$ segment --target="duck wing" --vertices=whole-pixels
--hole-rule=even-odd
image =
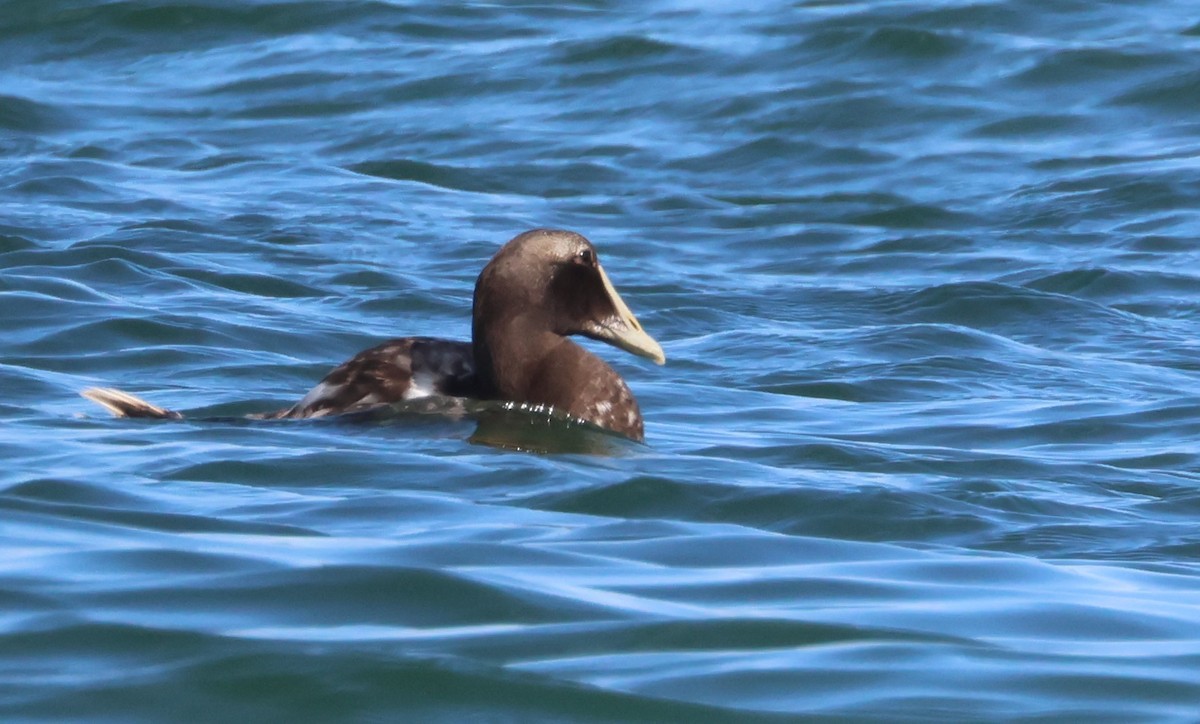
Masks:
[[[359,353],[330,372],[297,403],[286,409],[254,416],[266,419],[307,418],[346,413],[431,396],[460,397],[477,397],[478,392],[472,346],[467,342],[425,337],[404,337],[390,340]]]
[[[471,343],[424,337],[408,337],[393,339],[359,353],[330,372],[296,404],[286,409],[247,416],[256,419],[308,418],[362,411],[375,407],[426,397],[475,397],[479,395]],[[183,419],[182,413],[160,407],[128,393],[113,388],[89,388],[80,394],[104,407],[118,417],[160,419]]]

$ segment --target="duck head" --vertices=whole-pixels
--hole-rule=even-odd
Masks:
[[[531,347],[550,344],[542,335],[550,334],[558,336],[581,335],[602,341],[662,365],[666,360],[660,344],[647,334],[608,278],[592,243],[582,235],[567,230],[535,229],[518,235],[501,248],[482,271],[476,282],[473,307],[473,334],[478,364],[487,368],[499,345],[498,334],[506,335],[508,345],[518,345],[532,355]],[[520,340],[510,339],[519,334]]]

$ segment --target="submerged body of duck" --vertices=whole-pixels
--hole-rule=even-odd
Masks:
[[[593,245],[582,235],[565,230],[537,229],[518,235],[502,247],[478,276],[474,293],[471,343],[418,336],[394,339],[364,351],[332,370],[293,407],[254,416],[271,419],[316,417],[360,411],[429,396],[462,397],[542,406],[640,441],[644,439],[643,421],[637,402],[624,380],[606,363],[568,338],[579,333],[663,364],[665,357],[659,344],[645,332],[604,273]],[[119,390],[92,388],[82,394],[122,417],[179,419],[180,413],[160,408]]]

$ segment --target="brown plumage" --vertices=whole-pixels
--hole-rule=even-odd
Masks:
[[[508,401],[543,406],[641,441],[645,436],[638,404],[623,379],[606,363],[567,338],[579,333],[662,363],[666,360],[659,345],[646,334],[607,278],[591,243],[580,234],[564,230],[537,229],[518,235],[498,251],[479,276],[475,286],[471,343],[422,337],[397,338],[360,353],[333,370],[293,407],[253,416],[272,419],[313,417],[352,412],[434,395]],[[182,416],[116,390],[92,388],[82,394],[120,416],[176,419]]]

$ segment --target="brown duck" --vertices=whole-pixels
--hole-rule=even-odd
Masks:
[[[576,232],[537,228],[518,235],[502,247],[481,272],[475,284],[471,343],[424,337],[396,338],[364,351],[332,370],[293,407],[252,416],[259,418],[307,418],[361,411],[423,397],[440,396],[507,401],[548,408],[640,441],[645,438],[640,408],[626,383],[609,365],[568,338],[579,333],[663,364],[666,358],[659,344],[645,332],[609,280],[590,241]],[[160,408],[122,391],[92,387],[81,394],[122,417],[180,419],[181,413]]]

